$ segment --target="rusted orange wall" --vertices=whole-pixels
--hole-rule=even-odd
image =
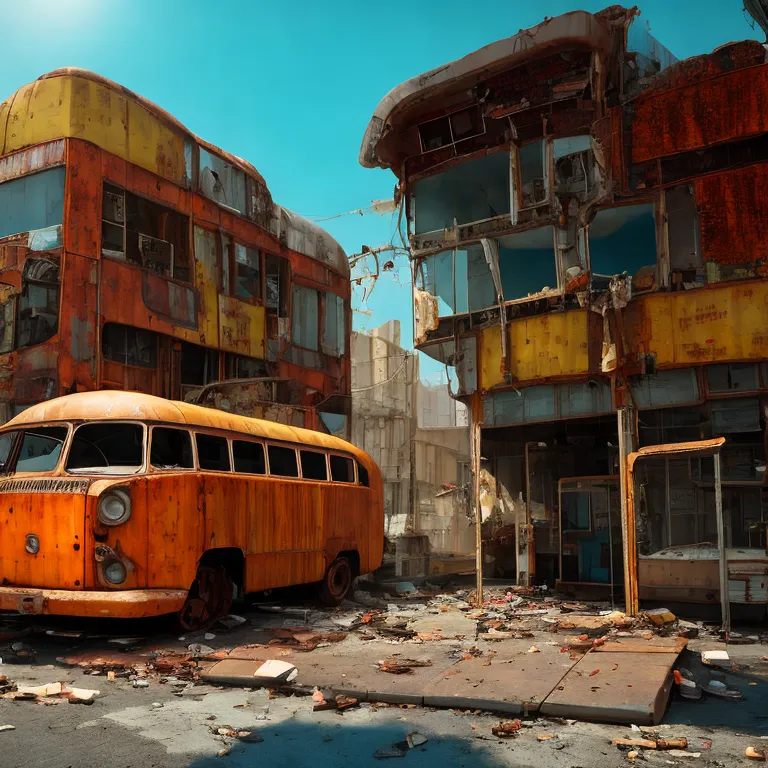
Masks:
[[[768,206],[765,201],[768,190],[768,162],[716,175],[699,178],[694,181],[695,197],[700,215],[701,241],[704,260],[725,264],[751,264],[759,260],[768,260]]]
[[[759,134],[768,131],[768,64],[732,72],[716,78],[659,93],[651,92],[636,101],[636,110],[632,126],[632,161],[637,163],[722,142]]]

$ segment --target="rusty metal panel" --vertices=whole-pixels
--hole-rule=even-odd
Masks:
[[[198,315],[201,342],[210,345],[215,345],[219,338],[218,327],[219,316],[218,307],[218,279],[217,233],[195,226],[194,231],[194,262],[195,282],[199,297]]]
[[[195,292],[191,287],[174,282],[152,272],[141,271],[142,298],[146,308],[165,318],[170,322],[192,329],[197,329],[197,305]]]
[[[65,141],[62,139],[44,144],[22,151],[0,157],[0,183],[21,176],[38,171],[44,168],[65,163]]]
[[[729,73],[715,79],[700,81],[687,86],[657,94],[651,93],[638,101],[632,127],[632,162],[637,163],[722,142],[768,132],[768,64]]]
[[[66,249],[75,253],[91,258],[97,258],[100,253],[101,219],[101,153],[95,146],[80,141],[69,141],[67,149],[67,172],[64,228]]]
[[[85,493],[17,492],[10,485],[10,492],[0,491],[0,503],[4,509],[14,510],[12,514],[3,513],[0,541],[0,560],[3,583],[35,587],[53,587],[63,589],[83,589],[85,548],[84,543]],[[40,552],[33,556],[25,551],[25,536],[32,532],[40,538]]]
[[[509,323],[510,372],[515,380],[521,382],[590,372],[588,310],[574,310],[568,312],[514,320]],[[483,330],[480,335],[481,356],[480,389],[487,389],[503,383],[500,328],[495,325]]]
[[[768,282],[758,282],[721,284],[702,289],[665,294],[648,295],[636,298],[625,309],[625,329],[629,359],[637,359],[643,355],[653,355],[657,365],[677,365],[734,360],[765,359],[768,355]]]
[[[702,253],[704,260],[724,264],[753,264],[757,261],[766,262],[766,233],[768,229],[768,211],[764,201],[768,190],[768,164],[764,163],[721,174],[703,177],[694,181],[695,196],[700,218]]]

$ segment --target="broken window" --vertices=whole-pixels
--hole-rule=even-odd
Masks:
[[[17,437],[20,433],[17,431],[10,432],[6,432],[0,435],[0,472],[7,473],[8,465],[8,460]]]
[[[115,323],[105,323],[102,332],[102,352],[104,359],[125,365],[152,368],[157,368],[157,336],[154,332]]]
[[[267,369],[263,360],[227,353],[226,358],[226,369],[225,378],[230,379],[241,379],[265,377],[267,374]]]
[[[107,474],[133,474],[141,470],[144,460],[144,428],[141,424],[111,422],[86,424],[76,428],[66,464],[67,471],[83,471]]]
[[[220,233],[221,256],[220,260],[221,270],[220,281],[221,279],[221,290],[225,295],[230,295],[232,290],[231,283],[231,275],[230,264],[232,257],[232,252],[233,242],[230,236],[225,233]]]
[[[709,393],[726,393],[744,391],[754,391],[759,389],[758,374],[758,364],[742,363],[730,364],[710,365],[706,367],[706,373]]]
[[[634,276],[645,266],[656,266],[656,230],[653,204],[641,204],[602,210],[597,213],[589,227],[589,251],[590,267],[593,274],[608,276],[624,273]]]
[[[286,259],[272,254],[266,254],[265,261],[265,274],[266,298],[265,302],[267,313],[280,317],[288,317],[288,304],[289,264]]]
[[[555,139],[553,143],[553,150],[557,183],[557,197],[573,196],[583,203],[596,191],[598,184],[594,154],[591,149],[590,137],[586,135]]]
[[[467,265],[467,277],[468,295],[467,299],[469,311],[473,312],[497,305],[498,301],[497,294],[492,275],[485,257],[485,253],[482,244],[478,243],[469,246],[466,251]],[[461,268],[456,274],[461,276]]]
[[[141,266],[163,275],[187,282],[190,276],[189,266],[188,217],[173,210],[131,193],[119,187],[104,183],[102,199],[102,254]]]
[[[411,214],[415,235],[451,228],[456,224],[464,225],[510,214],[510,158],[508,152],[498,152],[465,161],[438,174],[415,181],[412,185]]]
[[[63,224],[65,173],[65,167],[57,167],[0,183],[0,238]]]
[[[53,337],[57,333],[59,309],[59,260],[40,258],[28,258],[24,265],[22,276],[22,289],[19,301],[18,336],[18,347],[23,348],[41,343]]]
[[[155,427],[152,429],[150,462],[154,468],[166,470],[194,468],[194,463],[192,450],[191,435],[188,431],[180,429],[161,427]]]
[[[293,285],[292,317],[292,344],[311,350],[318,351],[319,329],[319,294],[316,290],[299,285]]]
[[[198,465],[201,470],[220,471],[227,472],[231,471],[228,444],[226,438],[196,432],[195,436],[198,458]]]
[[[343,456],[331,454],[330,459],[331,478],[335,482],[354,483],[354,467],[352,459]]]
[[[233,443],[233,455],[235,472],[253,474],[266,474],[266,464],[264,447],[262,443],[247,441],[234,440]]]
[[[181,351],[181,384],[202,386],[219,380],[219,356],[218,351],[186,342],[182,342]]]
[[[712,430],[715,435],[749,432],[761,432],[760,419],[760,406],[758,398],[734,398],[736,399],[717,400],[711,402],[712,422]]]
[[[261,301],[261,273],[260,262],[261,256],[258,249],[248,247],[241,244],[235,244],[235,276],[234,295],[238,298]]]
[[[665,190],[665,199],[668,228],[668,238],[670,263],[672,271],[693,271],[701,268],[702,264],[698,215],[695,202],[693,185],[685,184]]]
[[[695,370],[690,368],[658,371],[654,374],[630,380],[631,392],[637,408],[655,408],[687,403],[696,402],[699,398],[698,384]]]
[[[274,445],[268,445],[269,466],[270,474],[287,477],[299,477],[296,453],[295,449]]]
[[[300,451],[302,475],[303,479],[320,480],[328,480],[327,475],[326,454],[321,452],[304,450]]]
[[[554,241],[554,232],[552,227],[543,227],[499,239],[499,267],[505,301],[524,298],[528,295],[538,293],[545,289],[557,289],[558,283]]]
[[[468,108],[460,110],[449,115],[426,122],[418,126],[419,134],[423,152],[434,150],[486,132],[480,105],[474,105]]]
[[[548,198],[546,151],[547,143],[543,139],[520,147],[518,153],[519,176],[521,188],[520,204],[522,208],[534,207],[546,202]]]
[[[246,211],[246,176],[244,172],[223,159],[201,147],[199,147],[199,184],[200,192],[206,197],[222,205],[242,214]]]
[[[416,271],[417,285],[420,289],[436,297],[438,301],[438,316],[443,317],[455,314],[465,314],[468,310],[468,297],[467,252],[464,248],[442,252],[425,258],[418,266]]]
[[[4,354],[12,351],[14,347],[15,331],[16,305],[18,297],[18,291],[12,286],[4,284],[0,284],[0,354]]]
[[[325,312],[322,345],[324,353],[334,356],[339,356],[345,353],[345,311],[343,298],[334,294],[325,293]]]
[[[37,427],[24,431],[15,467],[15,472],[48,472],[53,470],[57,465],[62,448],[68,432],[67,427]]]
[[[695,441],[705,437],[703,425],[705,419],[700,406],[688,407],[662,408],[651,410],[643,410],[638,417],[638,427],[640,446],[656,445],[676,442]]]

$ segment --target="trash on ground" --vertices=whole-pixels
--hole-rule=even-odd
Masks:
[[[391,674],[412,674],[414,668],[423,667],[431,667],[433,663],[429,660],[420,660],[405,658],[401,658],[397,655],[393,655],[385,660],[378,662],[377,666],[380,671],[387,672]]]
[[[645,612],[645,614],[655,625],[660,626],[675,621],[675,615],[666,608],[657,608]]]
[[[674,682],[678,685],[678,691],[682,697],[691,700],[697,700],[701,699],[703,694],[702,689],[695,680],[692,673],[688,670],[684,668],[680,668],[673,671]]]
[[[414,731],[408,734],[407,741],[409,748],[415,748],[427,743],[428,742],[428,738],[422,734]]]
[[[728,688],[726,684],[718,680],[711,680],[702,688],[705,692],[716,697],[724,699],[738,701],[744,699],[744,696],[737,690]]]
[[[676,749],[686,749],[688,745],[687,739],[683,737],[678,738],[662,739],[615,739],[610,742],[620,748],[637,747],[647,749],[657,749],[661,750]]]
[[[406,751],[394,745],[389,747],[377,749],[374,754],[374,759],[400,758],[405,757]]]
[[[520,719],[514,719],[512,720],[500,721],[498,725],[492,727],[492,734],[498,737],[505,738],[513,738],[517,736],[522,726]]]
[[[713,666],[719,666],[729,668],[730,666],[730,658],[728,652],[724,650],[707,650],[702,652],[701,657],[702,664]]]
[[[299,670],[291,663],[283,661],[270,659],[261,664],[254,674],[254,678],[261,678],[273,682],[289,683],[296,679]]]
[[[746,748],[745,752],[745,756],[752,759],[764,761],[768,759],[768,751],[763,749],[759,749],[752,746]]]
[[[8,731],[15,730],[15,726],[11,725],[0,725],[0,732],[4,731]]]

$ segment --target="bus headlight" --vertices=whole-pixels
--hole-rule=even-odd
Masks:
[[[98,504],[98,517],[100,522],[107,526],[116,526],[124,523],[129,519],[131,512],[131,505],[129,493],[122,489],[110,489],[100,497]]]
[[[118,585],[124,582],[127,577],[127,570],[124,564],[118,560],[114,560],[104,565],[103,569],[103,573],[105,580],[114,585]]]
[[[38,554],[40,547],[40,542],[38,536],[34,534],[27,534],[25,542],[25,548],[28,553],[33,554]]]

